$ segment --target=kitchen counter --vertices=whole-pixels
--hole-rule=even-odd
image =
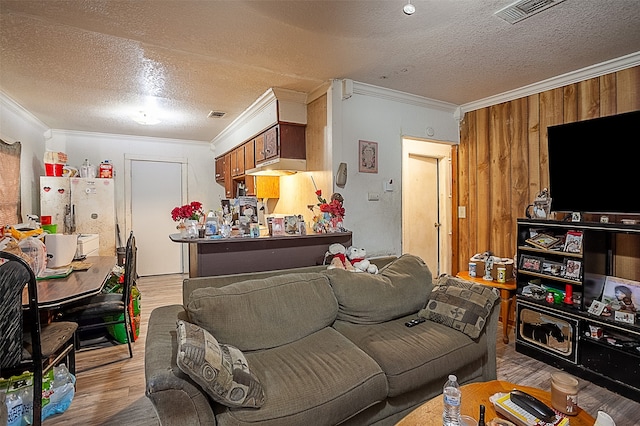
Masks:
[[[339,243],[348,248],[352,243],[352,232],[347,232],[336,233],[280,236],[262,236],[257,238],[243,237],[217,238],[184,238],[179,234],[169,234],[170,239],[174,242],[188,244],[189,252],[189,276],[194,277],[224,275],[239,273],[266,271],[318,265],[323,264],[325,254],[330,244]]]

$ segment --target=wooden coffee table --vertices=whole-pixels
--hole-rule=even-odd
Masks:
[[[461,414],[470,416],[477,420],[479,416],[479,407],[482,403],[486,408],[484,421],[488,422],[495,417],[503,417],[497,415],[493,405],[488,399],[497,392],[507,393],[514,389],[519,389],[537,398],[551,407],[551,393],[536,388],[521,386],[508,382],[495,380],[495,381],[484,382],[468,384],[461,387],[462,393],[462,399]],[[417,408],[400,421],[396,426],[442,426],[442,418],[443,406],[442,395],[439,395]],[[569,417],[571,426],[592,426],[596,420],[583,410],[579,408],[578,415]]]

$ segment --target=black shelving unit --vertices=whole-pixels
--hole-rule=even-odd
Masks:
[[[607,285],[607,277],[620,280],[630,280],[632,285],[640,280],[640,225],[632,224],[556,221],[549,220],[519,219],[517,225],[517,245],[516,350],[640,402],[640,300],[636,300],[636,312],[628,311],[635,323],[630,323],[615,319],[615,309],[604,309],[608,316],[588,312],[594,300],[599,302]],[[581,248],[578,253],[566,252],[562,244],[546,248],[536,247],[526,241],[535,232],[562,238],[568,233],[574,231],[582,234]],[[574,266],[578,262],[582,272],[577,276],[566,277],[567,265]],[[575,296],[567,304],[561,295],[568,290]],[[544,293],[531,294],[532,285],[543,287]],[[547,300],[548,290],[558,295]]]

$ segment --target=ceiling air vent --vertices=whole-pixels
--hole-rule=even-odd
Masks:
[[[221,111],[210,111],[208,115],[208,118],[220,118],[224,117],[226,113]]]
[[[512,24],[514,24],[544,10],[563,2],[565,0],[520,0],[494,13],[498,17]]]

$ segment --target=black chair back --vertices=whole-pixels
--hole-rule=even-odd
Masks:
[[[132,230],[127,241],[125,254],[124,275],[124,282],[123,291],[125,310],[127,310],[131,301],[131,294],[132,288],[135,284],[137,279],[137,249],[133,232]],[[132,325],[133,318],[126,313],[124,317],[129,318],[129,324],[125,327],[128,331],[129,341],[133,340],[133,323]]]
[[[32,349],[31,357],[33,361],[33,424],[37,425],[41,424],[42,402],[42,383],[43,369],[41,339],[41,327],[38,309],[37,282],[32,269],[21,257],[8,252],[0,251],[0,283],[0,293],[2,297],[0,301],[0,343],[0,370],[18,367],[22,360],[23,342],[23,313],[25,322],[29,326],[31,335]],[[26,283],[27,284],[29,301],[27,310],[23,310],[22,301],[22,293]]]

